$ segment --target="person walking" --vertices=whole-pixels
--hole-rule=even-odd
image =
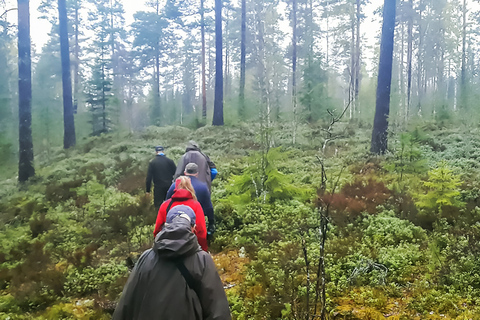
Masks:
[[[165,226],[157,235],[152,248],[142,254],[128,279],[113,315],[113,320],[180,320],[184,319],[205,320],[231,320],[231,314],[223,285],[211,256],[200,248],[194,233],[197,218],[193,210],[185,205],[177,205],[167,213]]]
[[[165,156],[164,150],[164,146],[156,146],[155,148],[156,154],[155,158],[151,160],[149,164],[148,169],[146,180],[146,193],[150,195],[152,179],[154,186],[154,207],[157,212],[161,204],[165,199],[166,194],[172,182],[175,173],[176,167],[174,162],[169,158]]]
[[[159,209],[153,233],[155,237],[163,228],[166,221],[167,212],[177,205],[187,205],[194,211],[197,219],[195,233],[198,239],[198,242],[204,251],[208,251],[207,236],[205,217],[201,204],[197,200],[196,194],[189,177],[182,176],[177,180],[180,180],[171,198],[162,203]]]
[[[215,220],[213,206],[211,200],[211,196],[207,185],[203,182],[198,179],[198,165],[195,163],[188,163],[185,167],[184,175],[190,179],[192,185],[198,202],[200,203],[203,210],[204,214],[208,219],[207,238],[211,237],[215,231]],[[170,187],[166,195],[166,199],[170,199],[176,189],[181,180],[177,179]]]
[[[216,166],[213,161],[211,161],[209,157],[201,151],[197,142],[190,140],[187,145],[185,153],[178,162],[174,178],[175,179],[184,173],[186,165],[189,163],[196,163],[198,166],[198,174],[197,178],[201,181],[207,184],[209,190],[211,193],[211,185],[212,181],[218,173]]]

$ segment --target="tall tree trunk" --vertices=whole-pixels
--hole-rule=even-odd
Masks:
[[[297,58],[297,0],[292,0],[292,45],[293,49],[292,54],[292,94],[293,116],[293,144],[297,143],[296,142],[297,110],[297,93],[296,80]]]
[[[106,78],[105,62],[104,53],[104,49],[102,48],[101,60],[102,62],[101,72],[102,86],[102,132],[105,133],[107,132],[107,123],[106,104],[106,86],[105,88]]]
[[[228,37],[229,33],[229,21],[230,19],[229,14],[229,10],[225,10],[226,19],[225,26],[225,39],[226,37],[225,46],[225,63],[224,84],[224,96],[228,96],[230,91],[229,72],[230,74],[229,65],[230,60],[229,62],[230,57]]]
[[[239,115],[242,120],[245,115],[245,87],[246,65],[246,0],[241,0],[241,43],[240,72],[240,79],[239,100],[240,98]]]
[[[349,92],[348,97],[349,97],[348,101],[353,100],[353,107],[349,110],[350,115],[350,119],[352,118],[356,110],[356,101],[354,100],[355,94],[355,70],[356,72],[355,59],[356,55],[355,54],[355,10],[352,2],[350,9],[350,20],[351,18],[350,25],[351,32],[350,53],[350,77]]]
[[[74,113],[77,114],[78,104],[78,100],[80,80],[79,63],[80,65],[79,56],[79,27],[80,23],[79,18],[79,0],[75,0],[75,29],[74,34],[75,44],[74,55],[75,59],[74,64],[74,75],[73,98],[73,105]]]
[[[355,61],[355,82],[354,86],[355,90],[354,94],[355,108],[356,113],[360,113],[359,107],[359,103],[358,99],[360,86],[360,75],[361,71],[360,54],[360,37],[361,15],[361,0],[357,0],[356,3],[356,43],[355,52],[356,56]]]
[[[162,115],[160,95],[160,39],[157,39],[156,47],[155,52],[155,66],[154,77],[155,81],[154,88],[155,92],[154,93],[154,107],[155,111],[154,114],[158,115],[158,125],[163,123],[162,119]],[[160,16],[160,7],[159,0],[156,0],[156,12],[157,16]]]
[[[32,87],[31,84],[31,54],[30,29],[29,0],[17,0],[18,10],[18,77],[19,113],[19,162],[18,181],[22,183],[26,181],[31,177],[35,175],[35,170],[33,166],[34,155],[33,154],[33,148],[31,124],[32,119],[31,114]]]
[[[411,96],[412,74],[412,66],[413,44],[413,0],[409,0],[408,11],[408,16],[407,39],[407,95],[407,101],[405,117],[405,121],[408,122],[411,100]]]
[[[405,80],[404,73],[405,65],[404,67],[405,49],[405,31],[404,20],[405,22],[404,14],[404,10],[402,10],[402,16],[400,20],[401,21],[400,40],[401,43],[399,63],[399,80],[400,102],[401,104],[399,110],[400,110],[399,114],[400,118],[399,122],[401,123],[402,118],[405,119],[405,113],[406,115],[405,106],[406,105],[405,98],[405,88],[404,84]],[[401,116],[403,112],[403,117]],[[403,0],[402,3],[403,6]]]
[[[418,52],[417,63],[418,61],[417,71],[418,75],[417,76],[417,88],[418,92],[417,113],[421,113],[423,96],[422,83],[423,67],[422,48],[423,43],[422,24],[423,2],[424,1],[420,0],[419,7],[418,33]]]
[[[394,36],[395,22],[396,0],[384,0],[383,19],[378,76],[376,98],[376,109],[372,134],[371,147],[371,152],[375,154],[383,154],[387,151],[388,127],[388,122],[390,99],[391,84]]]
[[[201,43],[202,65],[202,77],[201,75],[202,81],[202,117],[205,121],[206,120],[207,110],[206,87],[206,69],[205,71],[206,64],[205,41],[205,30],[204,7],[204,0],[201,0],[200,3],[201,26]]]
[[[467,15],[466,0],[463,0],[462,15],[462,46],[461,69],[461,74],[460,97],[460,106],[463,108],[467,107],[466,106],[466,32],[467,24],[466,17]]]
[[[154,96],[154,103],[155,113],[158,117],[159,124],[162,124],[161,101],[160,103],[160,60],[159,47],[159,43],[157,43],[157,47],[155,59],[155,73],[154,77],[155,81],[154,91],[155,89]]]
[[[215,41],[216,45],[215,80],[215,90],[214,109],[213,120],[212,125],[224,125],[223,110],[223,83],[222,60],[222,0],[215,0]]]
[[[72,100],[72,87],[70,67],[70,57],[68,35],[68,25],[66,5],[66,0],[58,0],[59,24],[60,45],[61,53],[62,77],[63,98],[64,120],[64,148],[67,149],[75,145],[76,141],[74,115]]]

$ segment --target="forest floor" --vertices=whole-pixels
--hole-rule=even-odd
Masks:
[[[325,248],[326,274],[326,312],[329,319],[480,319],[480,131],[474,127],[426,122],[389,136],[389,153],[380,157],[368,153],[371,128],[359,123],[338,123],[333,133],[336,138],[325,144],[327,137],[322,126],[299,126],[294,144],[291,127],[282,124],[268,132],[272,142],[264,146],[264,132],[251,124],[232,127],[205,127],[194,130],[180,127],[150,127],[142,133],[92,137],[70,150],[50,150],[35,156],[37,175],[30,183],[19,189],[13,172],[3,174],[0,198],[0,319],[109,319],[128,275],[128,264],[135,261],[140,253],[151,246],[151,233],[156,214],[144,190],[146,169],[155,145],[164,144],[167,155],[176,161],[183,154],[187,140],[195,139],[217,165],[219,176],[213,182],[212,195],[218,225],[214,240],[210,247],[229,300],[234,319],[298,319],[319,315],[321,308],[318,281],[320,251],[319,226],[322,212],[328,207],[328,234]],[[365,265],[388,269],[386,275]],[[354,277],[355,270],[363,270]]]

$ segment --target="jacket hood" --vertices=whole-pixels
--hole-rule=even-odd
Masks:
[[[200,149],[198,143],[192,140],[191,140],[187,143],[186,152],[194,150],[195,151],[200,151]]]
[[[173,223],[164,225],[163,229],[157,235],[152,249],[157,252],[160,256],[173,259],[194,254],[196,252],[201,250],[196,237],[191,230],[191,224],[185,219],[175,219]]]
[[[194,199],[191,193],[191,192],[185,189],[175,189],[173,194],[171,198],[177,201],[182,200]]]

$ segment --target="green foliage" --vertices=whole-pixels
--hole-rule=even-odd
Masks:
[[[364,243],[369,246],[379,249],[385,246],[397,246],[403,243],[418,243],[426,238],[425,231],[421,228],[414,225],[410,222],[406,220],[402,220],[396,217],[392,210],[375,215],[367,216],[362,223],[362,227],[364,231]]]
[[[330,109],[328,93],[326,88],[328,79],[326,73],[322,67],[320,58],[316,58],[307,65],[305,67],[303,73],[304,79],[302,91],[300,93],[300,101],[304,109],[303,116],[307,122],[312,123],[327,116],[327,110]]]
[[[422,153],[420,146],[421,138],[418,129],[416,129],[411,133],[404,133],[400,134],[400,145],[392,162],[385,166],[387,170],[395,172],[399,176],[398,179],[399,183],[403,183],[404,175],[416,175],[423,174],[427,169],[427,162]]]
[[[196,130],[179,127],[150,127],[140,134],[90,137],[77,147],[67,150],[51,150],[51,154],[39,156],[38,178],[21,192],[17,192],[15,181],[6,180],[0,196],[0,319],[106,318],[127,277],[125,259],[132,260],[145,249],[151,246],[153,225],[156,215],[150,202],[143,194],[146,165],[153,154],[153,146],[161,144],[167,147],[167,155],[176,160],[184,153],[186,140],[195,139],[216,163],[220,173],[213,183],[212,194],[218,230],[210,247],[213,252],[233,250],[246,262],[233,278],[224,268],[221,280],[235,285],[226,292],[235,319],[283,319],[306,318],[307,293],[312,314],[315,299],[320,250],[319,233],[319,214],[313,207],[315,192],[321,181],[317,154],[322,145],[318,126],[300,127],[297,145],[292,144],[288,126],[271,128],[276,142],[284,146],[262,154],[255,134],[258,127],[253,124],[224,128],[205,126]],[[338,151],[324,154],[328,189],[337,183],[336,194],[323,194],[323,201],[331,200],[328,235],[325,245],[327,312],[331,317],[377,318],[396,311],[399,319],[424,318],[442,313],[452,317],[476,318],[480,296],[478,251],[480,211],[475,171],[463,171],[475,162],[477,144],[473,135],[464,136],[457,130],[425,134],[420,130],[401,136],[395,156],[371,160],[365,154],[365,132],[356,122],[340,125],[354,137],[340,138],[329,146]],[[465,201],[467,205],[460,208],[442,205],[442,214],[427,230],[415,225],[418,221],[405,213],[409,193],[423,195],[424,190],[441,198]],[[436,179],[441,173],[430,171],[425,185],[418,182],[425,171],[422,160],[446,158],[467,180],[461,187],[458,176],[448,167],[443,179]],[[453,198],[439,191],[444,185],[457,192]],[[350,168],[337,181],[335,177],[346,167]],[[438,209],[421,208],[423,212],[433,212]],[[402,190],[394,184],[402,180]],[[308,259],[308,276],[304,253]],[[454,151],[460,155],[454,160]]]
[[[433,169],[428,172],[428,180],[423,182],[425,193],[423,194],[418,194],[414,195],[417,200],[416,205],[423,209],[432,211],[441,214],[443,209],[448,206],[451,207],[460,207],[464,204],[459,200],[460,192],[460,187],[462,183],[459,176],[454,174],[453,170],[449,166],[446,161],[442,161]]]
[[[101,296],[107,296],[114,299],[120,294],[128,276],[128,268],[124,265],[114,262],[106,264],[102,265],[96,268],[88,267],[79,269],[77,268],[72,268],[67,271],[64,288],[67,294],[70,295],[83,297],[88,295],[97,294]]]
[[[233,175],[230,182],[231,189],[229,199],[235,203],[247,203],[255,198],[258,201],[273,203],[276,200],[287,200],[307,195],[305,191],[292,184],[292,178],[280,171],[281,162],[291,156],[289,152],[284,152],[279,148],[272,148],[265,154],[253,154],[249,159],[241,175]]]

